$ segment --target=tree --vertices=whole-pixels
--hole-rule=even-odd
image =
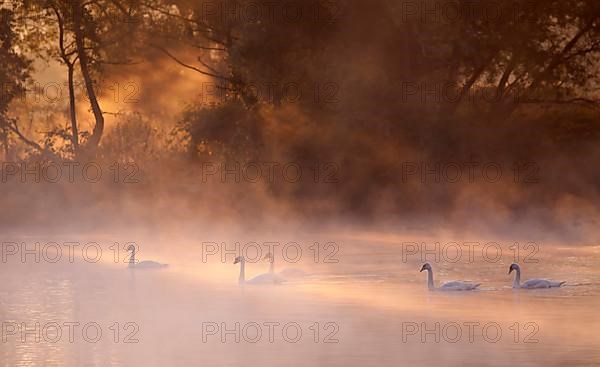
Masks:
[[[37,17],[38,26],[44,30],[40,35],[25,46],[37,50],[65,65],[67,72],[67,80],[69,100],[70,140],[74,155],[84,154],[93,157],[102,137],[105,123],[104,114],[98,100],[98,93],[105,64],[131,64],[131,57],[136,51],[138,20],[134,1],[104,0],[83,1],[79,0],[39,0],[18,2],[17,8],[23,17]],[[91,133],[82,133],[78,126],[76,112],[77,96],[75,92],[75,82],[77,70],[83,80],[84,89],[95,122]],[[33,143],[21,134],[18,134],[25,142]],[[80,138],[87,137],[84,146]],[[45,149],[37,144],[41,150]]]
[[[469,94],[485,93],[485,102],[489,102],[492,120],[508,118],[517,108],[527,104],[580,103],[594,105],[599,103],[598,96],[589,95],[589,86],[597,81],[596,69],[600,52],[600,6],[597,2],[585,0],[547,1],[542,0],[495,2],[487,5],[496,7],[473,12],[473,2],[465,0],[449,1],[458,11],[459,16],[456,21],[442,20],[423,24],[415,21],[423,41],[431,49],[436,51],[434,57],[447,73],[437,73],[431,69],[426,70],[427,76],[440,76],[437,82],[455,86],[457,98],[446,102],[446,112],[454,113]]]
[[[144,1],[147,13],[154,22],[161,25],[151,45],[181,65],[212,78],[222,91],[224,97],[241,98],[249,109],[263,103],[279,106],[292,83],[294,88],[305,90],[314,86],[308,69],[322,51],[326,40],[335,28],[336,9],[331,7],[331,1],[321,0],[288,1],[284,3],[260,2],[246,0],[201,2],[184,0],[175,2],[159,1]],[[173,46],[189,50],[196,55],[196,63],[185,62],[168,47]]]
[[[14,45],[16,35],[13,30],[14,24],[14,15],[12,11],[8,9],[0,8],[0,64],[4,66],[0,70],[0,142],[3,144],[5,159],[9,159],[9,135],[11,131],[19,133],[18,129],[14,120],[7,115],[9,105],[14,98],[22,95],[25,89],[25,83],[29,75],[30,67],[30,62],[21,54],[16,51]]]

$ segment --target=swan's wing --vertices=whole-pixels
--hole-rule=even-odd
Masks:
[[[285,268],[278,273],[282,275],[282,276],[291,278],[298,277],[303,277],[309,275],[304,270],[296,268]]]
[[[441,290],[473,290],[477,288],[480,284],[475,284],[467,282],[459,281],[452,281],[443,284],[440,287]]]
[[[521,284],[521,288],[529,289],[544,288],[548,288],[548,281],[547,281],[543,279],[529,279]]]
[[[280,283],[286,280],[284,280],[284,279],[279,276],[275,274],[269,273],[266,273],[259,275],[245,282],[248,284],[271,284]]]
[[[523,288],[530,289],[549,288],[556,287],[560,287],[565,282],[558,282],[545,279],[531,279],[526,281],[520,286]]]
[[[161,268],[169,266],[167,264],[163,264],[153,261],[143,261],[134,265],[134,268],[150,269],[151,268]]]
[[[286,282],[286,279],[280,275],[275,273],[273,273],[269,275],[271,275],[274,283],[281,283]]]

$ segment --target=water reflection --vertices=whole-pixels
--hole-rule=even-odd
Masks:
[[[239,288],[236,283],[237,268],[228,263],[206,264],[182,261],[163,271],[137,271],[120,264],[4,264],[0,269],[0,317],[5,328],[23,323],[31,330],[38,321],[42,326],[51,323],[80,323],[71,342],[63,325],[61,341],[32,341],[30,334],[24,343],[18,330],[0,343],[0,366],[220,366],[227,365],[296,366],[317,365],[350,366],[372,365],[395,366],[408,364],[458,366],[557,366],[600,362],[597,309],[600,304],[600,257],[596,249],[589,247],[567,252],[560,249],[545,252],[540,262],[523,266],[524,278],[541,276],[567,280],[569,286],[558,289],[526,291],[511,289],[512,277],[505,274],[511,261],[437,264],[436,282],[456,279],[475,280],[485,284],[479,291],[450,293],[427,291],[424,274],[418,272],[420,261],[400,262],[394,251],[386,244],[366,252],[362,246],[343,254],[338,265],[313,269],[313,276],[278,286]],[[91,342],[82,337],[82,327],[95,322],[103,332],[99,341]],[[283,326],[297,324],[303,335],[298,341],[291,342],[292,336],[282,334]],[[263,336],[256,341],[248,341],[256,336],[247,325],[260,325]],[[219,327],[215,334],[206,335],[208,324]],[[265,324],[275,325],[272,343]],[[264,264],[258,264],[251,271],[264,271]],[[325,343],[327,337],[338,342]]]

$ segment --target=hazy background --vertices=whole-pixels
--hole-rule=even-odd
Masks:
[[[598,80],[598,5],[595,1],[417,2],[310,1],[277,4],[241,1],[123,1],[97,2],[98,6],[73,2],[3,2],[2,95],[3,196],[2,226],[8,230],[30,225],[43,230],[121,225],[183,225],[208,221],[252,226],[265,220],[342,222],[427,228],[449,227],[461,230],[513,232],[533,231],[573,240],[591,241],[598,224]],[[31,175],[21,179],[20,172],[8,170],[7,164],[36,164],[99,161],[105,173],[100,183],[65,180],[66,168],[57,183],[36,183]],[[276,171],[274,177],[266,177],[264,162],[278,162],[282,168],[297,163],[303,170],[298,182]],[[134,172],[137,183],[114,183],[111,168],[117,162],[123,174]],[[254,182],[243,178],[250,161],[263,166],[262,177]],[[240,183],[231,175],[220,179],[222,164],[239,165]],[[73,110],[70,114],[68,64],[73,66]],[[78,142],[75,146],[72,126],[78,126]],[[101,113],[95,115],[90,101],[95,100]],[[59,49],[62,22],[64,58]]]

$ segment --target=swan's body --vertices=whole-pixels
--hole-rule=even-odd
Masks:
[[[131,269],[154,269],[163,268],[168,266],[168,264],[162,264],[158,262],[152,261],[148,261],[136,262],[135,255],[136,251],[135,246],[131,245],[132,246],[129,246],[127,250],[131,252],[131,255],[129,260],[128,267]]]
[[[308,276],[308,273],[301,269],[295,268],[285,268],[279,272],[279,274],[286,278],[298,278]]]
[[[286,280],[280,279],[277,275],[273,274],[265,273],[257,276],[245,282],[248,284],[274,284],[283,282]]]
[[[452,282],[447,282],[443,284],[438,288],[441,290],[473,290],[477,288],[480,284],[474,284],[466,282],[458,281],[450,281]]]
[[[240,285],[247,284],[257,285],[258,284],[276,284],[286,281],[274,273],[267,273],[259,275],[249,280],[245,281],[245,258],[242,256],[240,256],[235,259],[234,264],[240,263],[240,273],[238,281]]]
[[[510,266],[508,274],[510,274],[513,270],[517,272],[513,283],[513,288],[516,289],[522,288],[525,289],[532,289],[555,288],[560,287],[567,282],[563,281],[555,281],[544,279],[531,279],[524,282],[520,283],[521,274],[521,270],[519,264],[514,263]]]
[[[281,279],[290,278],[297,278],[304,277],[308,275],[304,270],[297,268],[286,268],[282,270],[278,273],[275,273],[274,268],[274,255],[270,252],[265,255],[264,259],[269,259],[270,261],[269,273],[273,274]]]
[[[421,268],[420,272],[427,270],[428,274],[427,284],[430,291],[438,290],[447,291],[466,291],[475,290],[481,284],[475,284],[467,282],[461,281],[455,281],[447,282],[443,284],[438,288],[435,287],[433,279],[433,271],[431,266],[429,263],[425,263]]]

